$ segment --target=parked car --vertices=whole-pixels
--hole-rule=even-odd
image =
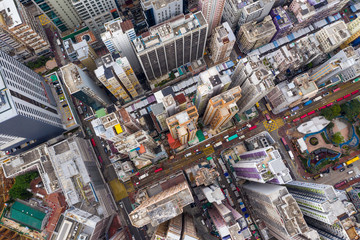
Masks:
[[[350,181],[354,180],[354,177],[350,177],[349,180]]]
[[[345,171],[345,168],[342,168],[338,171],[342,172]]]
[[[349,168],[353,167],[353,164],[349,164],[348,166],[347,164],[347,168]]]
[[[330,94],[331,93],[327,92],[322,95],[324,97]]]

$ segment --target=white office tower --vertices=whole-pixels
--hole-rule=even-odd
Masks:
[[[248,4],[244,4],[244,6],[241,10],[240,16],[239,18],[238,25],[242,26],[241,25],[251,21],[258,21],[256,22],[263,20],[270,12],[273,7],[275,0],[261,0],[257,1],[252,1],[252,3]]]
[[[243,185],[243,189],[251,205],[256,217],[262,220],[265,224],[272,236],[279,240],[301,239],[316,240],[320,240],[319,236],[317,232],[309,228],[305,221],[298,205],[293,197],[284,186],[251,182],[250,182]]]
[[[96,36],[98,40],[101,40],[100,35],[105,30],[103,24],[115,18],[114,16],[118,17],[118,10],[116,5],[115,0],[73,0],[72,2],[74,7],[82,21],[87,25]]]
[[[136,73],[138,73],[142,70],[138,59],[132,46],[131,41],[136,38],[136,34],[132,22],[129,20],[123,22],[120,18],[104,23],[105,31],[101,34],[101,38],[110,53],[118,52],[129,60],[130,64]]]
[[[273,81],[275,78],[275,74],[271,71],[263,64],[261,60],[257,59],[253,60],[249,57],[240,60],[236,68],[231,77],[231,86],[239,86],[242,90],[242,98],[236,103],[239,107],[239,113],[242,113],[252,107],[265,96],[273,89],[275,85]]]
[[[147,18],[151,18],[152,19],[147,19],[149,25],[152,25],[161,23],[174,17],[182,13],[183,13],[183,0],[141,0],[141,5],[145,13],[150,12],[151,12],[150,16],[147,15],[149,14],[145,14],[146,19]]]
[[[291,194],[297,202],[303,214],[307,217],[306,220],[310,226],[337,237],[332,239],[350,239],[345,230],[341,219],[347,218],[350,214],[341,199],[340,200],[341,193],[336,191],[331,185],[319,184],[307,182],[293,181],[292,182],[285,184]]]
[[[91,79],[89,75],[74,64],[70,63],[60,68],[65,84],[69,91],[69,93],[87,105],[92,107],[93,109],[97,110],[103,107],[110,105],[110,101],[104,91],[97,86],[94,80]]]
[[[204,53],[207,35],[208,25],[201,11],[196,13],[190,13],[186,15],[182,14],[173,18],[162,24],[151,27],[148,32],[143,34],[132,41],[135,50],[143,70],[148,80],[151,81],[166,75],[174,69],[186,64],[202,58]]]
[[[19,152],[33,147],[49,139],[61,134],[64,130],[61,120],[56,107],[56,103],[50,88],[42,77],[8,55],[0,51],[0,150],[4,151]]]
[[[214,66],[204,71],[199,74],[199,78],[195,100],[195,105],[198,111],[199,115],[203,114],[211,98],[220,94],[228,89],[231,83],[231,79],[230,79],[229,75],[225,74],[221,75],[218,70],[216,66]]]
[[[240,178],[252,181],[263,183],[267,182],[270,183],[283,184],[292,181],[292,178],[290,174],[290,170],[284,165],[282,158],[278,150],[271,146],[269,147],[263,148],[250,151],[237,155],[240,160],[233,165],[236,175]]]

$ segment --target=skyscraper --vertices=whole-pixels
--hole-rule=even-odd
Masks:
[[[212,34],[212,32],[216,27],[220,25],[221,19],[223,13],[225,2],[225,0],[200,0],[198,1],[199,7],[199,9],[203,14],[209,26],[208,31],[208,36]]]
[[[123,22],[120,18],[104,23],[105,31],[101,35],[102,40],[110,53],[119,52],[121,56],[125,57],[129,60],[130,64],[136,73],[138,73],[142,70],[138,59],[132,46],[131,41],[136,38],[136,34],[132,22],[129,20]]]
[[[29,14],[23,5],[18,2],[18,0],[9,0],[0,2],[0,13],[3,19],[0,24],[0,28],[2,28],[3,32],[7,32],[9,37],[15,39],[15,41],[20,42],[26,47],[31,49],[37,55],[41,55],[49,52],[50,46],[44,31],[39,22],[35,20],[33,16]]]
[[[319,240],[319,236],[317,232],[309,228],[305,221],[297,203],[284,186],[251,182],[243,185],[243,188],[256,216],[264,222],[272,236],[280,240],[298,239]]]
[[[231,86],[239,86],[242,90],[242,95],[241,99],[237,103],[239,107],[239,112],[242,113],[252,107],[272,90],[275,85],[273,81],[275,78],[274,74],[269,70],[266,67],[263,63],[259,60],[255,62],[249,59],[245,58],[240,60],[236,68],[231,77]]]
[[[63,78],[65,84],[69,91],[69,93],[87,105],[92,107],[93,109],[97,110],[101,108],[110,104],[110,101],[104,91],[97,86],[94,80],[91,79],[89,75],[74,64],[70,63],[60,68]]]
[[[98,57],[98,56],[94,50],[88,43],[86,40],[82,40],[81,42],[75,43],[70,39],[66,39],[63,43],[65,49],[70,60],[70,61],[74,62],[76,61],[80,61],[82,65],[88,69],[89,71],[93,71],[96,69],[96,65],[95,61]]]
[[[219,62],[223,62],[229,58],[236,40],[235,36],[228,23],[226,22],[225,22],[215,28],[211,38],[210,50],[211,54],[211,60],[215,63]]]
[[[195,100],[195,105],[198,111],[199,115],[202,115],[211,97],[218,95],[228,89],[231,83],[231,79],[230,79],[229,75],[225,74],[221,75],[218,70],[216,66],[214,66],[204,71],[199,74],[199,78]]]
[[[104,25],[105,23],[118,17],[119,16],[118,11],[115,0],[77,0],[72,2],[74,7],[82,21],[89,27],[96,36],[99,41],[101,40],[100,35],[105,30]]]
[[[143,9],[146,20],[149,26],[153,26],[157,24],[161,23],[174,17],[182,13],[183,13],[183,0],[142,0],[141,5]]]
[[[273,7],[275,2],[277,2],[274,0],[261,0],[257,1],[253,1],[250,3],[245,5],[244,3],[243,8],[241,8],[241,13],[240,13],[238,25],[240,26],[246,23],[254,21],[254,22],[258,22],[263,20],[269,13]]]
[[[55,100],[49,87],[42,77],[14,59],[6,54],[0,51],[0,149],[4,151],[22,151],[41,143],[60,134],[64,131],[60,116],[57,110]]]
[[[81,24],[81,20],[72,3],[72,0],[64,0],[60,1],[54,0],[41,0],[43,1],[35,0],[29,0],[39,8],[52,22],[56,28],[63,32],[67,30],[72,29]]]
[[[349,215],[342,199],[340,199],[341,192],[336,192],[333,186],[329,185],[306,182],[293,181],[286,184],[287,188],[298,204],[308,224],[315,229],[320,229],[319,232],[322,236],[324,232],[333,236],[333,239],[350,239],[347,234],[341,220],[346,219]]]
[[[199,115],[195,106],[192,106],[184,111],[176,114],[166,119],[167,124],[170,132],[173,138],[175,139],[179,139],[179,140],[183,145],[194,139],[196,135],[197,127],[197,123]]]
[[[185,15],[180,15],[173,18],[164,23],[151,27],[148,32],[136,38],[132,41],[134,46],[135,51],[144,72],[148,80],[151,81],[167,74],[174,69],[188,63],[202,58],[204,53],[206,41],[208,25],[201,12],[191,13]]]
[[[231,120],[233,116],[237,113],[239,109],[236,103],[241,97],[241,90],[239,86],[237,86],[214,97],[210,99],[204,114],[203,121],[205,125],[211,124],[211,129],[219,129]]]

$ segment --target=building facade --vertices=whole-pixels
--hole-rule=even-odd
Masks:
[[[199,9],[203,14],[209,26],[208,35],[208,36],[212,34],[212,32],[216,27],[220,25],[225,3],[225,0],[198,0],[199,8],[198,6]]]
[[[101,38],[110,53],[118,52],[121,56],[125,57],[129,60],[130,64],[136,73],[138,73],[142,70],[138,59],[132,46],[131,41],[136,38],[136,34],[132,22],[129,20],[123,22],[120,18],[104,23],[105,31],[101,34]]]
[[[36,21],[32,15],[28,13],[24,6],[17,1],[19,0],[11,0],[7,1],[0,2],[0,11],[2,16],[4,20],[1,22],[0,27],[3,31],[7,33],[10,38],[15,38],[17,42],[21,42],[24,46],[31,49],[37,55],[41,55],[45,54],[49,52],[50,46],[44,31],[42,27],[38,21]]]
[[[225,61],[230,58],[231,53],[236,40],[235,36],[227,22],[225,22],[221,25],[216,27],[213,32],[211,39],[210,48],[211,56],[211,60],[215,63],[221,62]]]
[[[141,5],[147,22],[149,26],[153,26],[159,24],[176,16],[182,13],[183,13],[183,1],[181,0],[141,0]]]
[[[64,131],[60,116],[56,107],[56,103],[49,86],[42,77],[11,57],[0,51],[0,144],[0,149],[4,151],[9,151],[10,154],[18,150],[25,150],[41,143],[60,134]]]
[[[350,37],[350,34],[344,21],[341,20],[331,24],[324,27],[320,30],[315,33],[315,36],[319,42],[321,50],[325,53],[328,53],[336,49]]]
[[[167,22],[151,27],[148,32],[138,37],[132,41],[137,56],[148,81],[151,81],[161,77],[167,74],[174,69],[188,63],[202,58],[204,53],[208,27],[207,23],[201,12],[191,13],[185,15],[180,15],[167,21]]]
[[[245,5],[245,3],[243,8],[241,8],[240,19],[239,17],[238,25],[240,26],[246,23],[254,21],[254,22],[258,22],[263,20],[270,12],[274,5],[276,1],[274,0],[261,0],[257,1],[254,1],[249,4]]]
[[[60,1],[54,0],[46,0],[42,1],[34,0],[29,0],[34,4],[51,20],[53,24],[56,28],[62,32],[72,29],[80,25],[82,21],[79,16],[74,7],[71,0],[64,0]]]
[[[110,105],[110,101],[104,91],[100,89],[87,73],[74,64],[70,63],[60,68],[62,73],[64,82],[70,94],[94,109],[97,110],[105,106]]]
[[[96,69],[96,65],[95,61],[98,57],[98,56],[92,47],[88,44],[86,40],[82,40],[82,41],[78,43],[74,43],[71,39],[68,39],[64,41],[63,40],[63,44],[68,56],[70,61],[74,62],[76,61],[80,61],[83,66],[90,71],[94,71]]]
[[[241,26],[237,35],[237,40],[239,48],[242,52],[247,53],[254,49],[258,48],[270,42],[274,36],[276,32],[276,28],[272,20],[271,16],[266,16],[262,22],[255,22],[255,21],[247,23]]]
[[[215,130],[220,128],[229,122],[239,110],[239,109],[236,103],[241,97],[241,87],[237,86],[214,97],[210,99],[206,109],[203,117],[203,121],[206,126],[210,124],[211,128]]]
[[[197,123],[199,116],[199,115],[195,106],[192,106],[184,111],[170,117],[166,119],[169,131],[174,139],[179,139],[179,140],[183,145],[195,138],[197,129]]]
[[[251,182],[243,185],[243,190],[244,190],[256,216],[264,222],[272,236],[273,236],[277,239],[282,240],[296,239],[321,240],[317,232],[310,229],[306,223],[297,203],[284,186]]]
[[[273,21],[276,28],[276,32],[271,41],[274,41],[285,36],[285,35],[289,34],[292,28],[293,28],[293,24],[287,12],[281,7],[278,7],[271,10],[270,15],[271,16]]]

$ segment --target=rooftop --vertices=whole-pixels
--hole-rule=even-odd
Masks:
[[[80,76],[78,68],[75,64],[71,63],[61,67],[61,71],[63,75],[65,85],[66,85],[70,92],[70,94],[72,94],[79,91],[81,88],[83,82]]]
[[[265,36],[275,34],[276,30],[276,28],[270,16],[269,15],[264,18],[264,20],[258,23],[254,22],[250,22],[242,26],[243,32],[247,35],[247,39],[250,41],[254,41]]]
[[[179,15],[163,23],[157,25],[150,28],[148,32],[144,33],[143,35],[136,38],[132,41],[137,52],[140,52],[146,49],[152,48],[154,46],[170,40],[176,37],[194,29],[206,24],[206,21],[201,12],[195,13],[190,13],[186,15]]]
[[[325,127],[331,122],[327,120],[322,116],[317,116],[319,117],[315,117],[308,121],[303,123],[299,126],[298,125],[297,130],[301,133],[306,134],[318,132],[325,128]]]
[[[10,28],[10,29],[15,27],[23,23],[22,17],[21,16],[19,12],[15,3],[15,1],[11,0],[12,1],[7,0],[5,1],[1,1],[0,4],[0,24],[3,24]]]
[[[18,222],[38,231],[42,231],[42,223],[46,215],[45,211],[39,208],[35,208],[29,205],[26,201],[16,200],[12,205],[10,208],[10,215],[9,213],[10,218]]]

